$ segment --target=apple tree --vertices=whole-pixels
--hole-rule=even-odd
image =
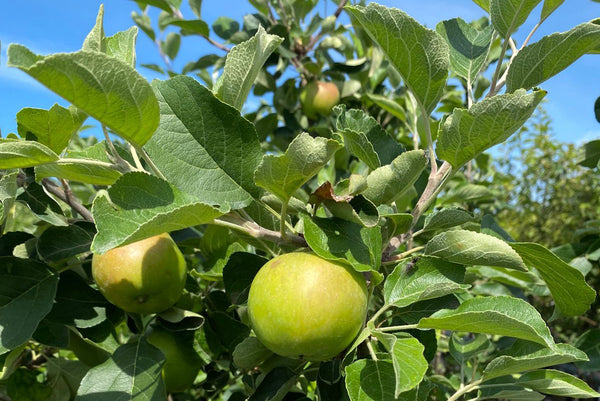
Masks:
[[[582,23],[567,31],[537,38],[534,31],[565,1],[517,0],[475,0],[486,17],[469,23],[458,17],[428,29],[400,9],[338,0],[330,14],[322,13],[317,0],[249,0],[256,11],[239,22],[222,16],[210,26],[202,19],[202,0],[138,0],[132,28],[107,36],[102,7],[79,52],[40,55],[16,43],[8,48],[8,62],[65,99],[69,107],[25,108],[17,114],[18,131],[0,139],[0,359],[0,398],[10,400],[297,400],[350,401],[503,399],[541,400],[546,397],[599,398],[580,373],[598,371],[597,329],[567,342],[557,329],[589,311],[597,293],[586,281],[587,272],[538,243],[514,241],[479,201],[490,195],[483,184],[472,181],[473,172],[486,164],[488,148],[506,141],[530,119],[547,94],[542,84],[584,55],[600,49],[600,19]],[[155,43],[163,62],[138,65],[165,75],[149,83],[137,69],[135,46],[139,31]],[[179,46],[191,35],[210,42],[215,50],[176,69]],[[512,36],[541,2],[539,22],[522,44]],[[597,246],[587,259],[598,264],[597,220],[585,237]],[[598,144],[591,143],[586,164],[598,163]],[[86,134],[86,123],[99,126],[103,141]],[[548,298],[551,309],[536,310],[534,300]],[[153,237],[175,245],[159,247]],[[185,269],[184,281],[172,276]]]

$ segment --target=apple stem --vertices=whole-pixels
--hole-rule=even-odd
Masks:
[[[372,345],[372,343],[370,340],[366,342],[366,345],[368,349],[372,359],[375,361],[379,360],[378,359],[376,355],[375,351]]]
[[[125,172],[136,170],[127,161],[122,158],[114,146],[113,142],[111,140],[106,126],[102,124],[102,128],[105,139],[110,152],[113,159],[116,164],[122,168]]]
[[[392,332],[396,331],[409,330],[418,328],[418,324],[412,324],[410,325],[388,326],[388,327],[379,328],[379,331],[384,332]]]
[[[482,382],[482,380],[477,380],[468,385],[464,386],[462,386],[446,401],[455,401],[463,395],[479,388],[479,386]]]
[[[141,146],[134,145],[134,147],[141,155],[153,172],[160,178],[166,181],[167,181],[167,179],[162,173],[146,152]]]
[[[375,324],[376,320],[386,311],[392,306],[388,304],[386,304],[377,311],[371,318],[367,324],[371,323]]]
[[[287,210],[288,202],[283,202],[282,204],[280,220],[280,234],[283,241],[287,240],[286,226],[287,214]]]
[[[382,264],[385,265],[394,264],[416,252],[423,250],[426,246],[420,246],[416,247],[399,254],[390,256],[389,260],[382,261]]]

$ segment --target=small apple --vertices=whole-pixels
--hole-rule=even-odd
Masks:
[[[332,108],[340,101],[340,94],[336,85],[330,82],[312,81],[303,88],[300,94],[300,100],[304,113],[311,119],[316,120],[318,115],[325,116],[330,115]]]
[[[185,391],[192,385],[199,371],[203,364],[202,360],[193,347],[194,336],[193,331],[189,331],[173,332],[159,326],[154,326],[147,337],[147,341],[159,349],[165,356],[166,360],[162,370],[162,374],[166,389],[169,393]]]
[[[344,350],[358,334],[364,323],[367,310],[367,290],[365,280],[361,274],[344,265],[323,259],[313,254],[296,252],[281,255],[270,260],[258,272],[251,285],[248,301],[248,312],[251,324],[256,336],[268,349],[282,356],[317,361],[330,359]]]
[[[137,313],[159,313],[174,305],[180,297],[184,287],[187,271],[185,259],[175,243],[167,232],[136,242],[110,250],[101,255],[95,254],[92,261],[92,274],[101,292],[111,303],[128,312]]]

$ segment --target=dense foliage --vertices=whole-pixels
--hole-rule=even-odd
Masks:
[[[12,400],[191,400],[452,401],[468,399],[542,400],[546,397],[595,398],[600,366],[597,291],[600,251],[597,191],[600,141],[590,142],[581,150],[555,143],[548,134],[548,119],[538,107],[547,93],[538,87],[582,56],[600,50],[600,19],[583,23],[567,31],[534,40],[536,30],[565,0],[474,0],[487,16],[471,23],[455,17],[429,30],[399,9],[337,1],[329,14],[322,14],[317,0],[249,0],[256,11],[239,22],[222,16],[209,27],[202,19],[202,0],[139,0],[133,28],[107,36],[103,27],[103,7],[80,52],[39,55],[16,43],[8,48],[8,64],[23,71],[71,103],[70,107],[26,108],[17,114],[18,131],[0,140],[0,359],[0,398]],[[183,254],[187,271],[183,293],[174,306],[154,314],[141,307],[152,295],[132,291],[133,286],[156,291],[158,250],[139,254],[142,261],[110,291],[125,288],[135,306],[113,301],[130,312],[108,302],[102,278],[95,283],[91,263],[127,244],[129,248],[168,232],[177,246],[173,272],[181,271]],[[251,282],[265,263],[271,274],[283,257],[291,267],[303,268],[293,252],[306,252],[360,284],[359,296],[369,295],[367,317],[349,346],[330,359],[342,340],[333,335],[331,322],[351,312],[332,301],[337,286],[305,273],[262,280],[247,311]],[[139,31],[155,43],[164,64],[141,63],[166,77],[149,83],[136,69],[135,45]],[[178,71],[173,67],[181,42],[188,36],[200,36],[213,44],[215,53],[202,55]],[[524,43],[516,44],[512,36],[540,3],[539,22]],[[298,293],[331,300],[313,316],[294,294]],[[509,157],[494,163],[485,151],[503,142],[512,147]],[[85,121],[101,126],[105,140],[86,137]],[[269,283],[287,286],[267,300]],[[305,346],[326,349],[310,356]],[[291,326],[285,315],[300,313]],[[261,333],[256,336],[251,324],[259,321]],[[327,98],[317,99],[321,88],[327,88]],[[362,319],[364,301],[354,308]],[[128,258],[117,256],[115,270]],[[516,132],[525,141],[510,142]]]

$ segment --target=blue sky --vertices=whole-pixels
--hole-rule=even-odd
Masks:
[[[0,4],[0,39],[1,43],[0,76],[0,128],[3,136],[16,131],[16,112],[25,107],[49,108],[55,103],[68,104],[19,70],[6,67],[6,49],[10,43],[20,43],[41,54],[77,51],[94,23],[98,8],[102,1],[90,0],[22,0],[16,1],[2,0]],[[553,125],[557,140],[579,143],[600,137],[600,125],[594,118],[593,103],[600,94],[600,55],[586,55],[568,69],[541,85],[548,91],[546,107],[553,120]],[[459,16],[468,21],[484,16],[484,12],[470,0],[380,0],[379,3],[403,9],[423,24],[433,28],[438,21]],[[565,31],[580,23],[600,17],[600,4],[589,0],[568,0],[537,32],[533,40],[556,31]],[[108,35],[132,26],[131,12],[138,9],[136,3],[129,0],[105,0],[105,29]],[[203,0],[202,18],[210,24],[222,14],[240,21],[243,15],[254,11],[246,0]],[[219,51],[200,38],[184,38],[178,59],[182,63],[196,59],[202,55]],[[137,62],[162,64],[155,46],[144,34],[140,33],[137,46]],[[541,7],[537,8],[528,22],[516,33],[517,43],[521,42],[536,22]],[[322,15],[326,9],[330,15],[336,7],[331,1],[322,0],[318,8]],[[158,76],[141,67],[141,72],[149,79]],[[184,15],[193,19],[191,11],[184,7]]]

